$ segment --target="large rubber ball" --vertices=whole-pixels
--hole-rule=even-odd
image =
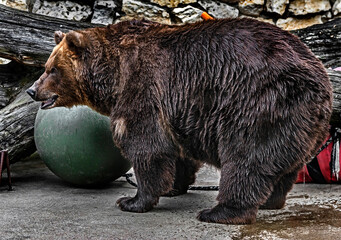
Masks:
[[[55,108],[48,110],[39,110],[35,122],[34,136],[37,149],[40,156],[50,170],[64,180],[70,183],[81,186],[94,186],[104,184],[113,181],[118,178],[129,170],[131,166],[129,162],[120,155],[120,151],[116,148],[112,139],[112,134],[110,128],[110,122],[109,118],[99,114],[87,107],[83,106],[69,108]]]

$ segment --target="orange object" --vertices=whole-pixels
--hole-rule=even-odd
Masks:
[[[215,19],[206,12],[204,12],[201,14],[201,18],[205,20],[212,20]]]

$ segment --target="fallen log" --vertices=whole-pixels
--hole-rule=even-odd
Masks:
[[[0,150],[8,150],[9,155],[11,164],[18,161],[23,158],[27,157],[36,151],[34,140],[34,123],[37,112],[39,108],[40,104],[31,100],[24,90],[30,85],[27,84],[12,103],[8,105],[4,108],[0,110]]]
[[[331,61],[338,59],[340,64],[341,56],[341,18],[322,24],[314,25],[310,27],[303,29],[292,31],[292,33],[298,36],[310,49],[324,64]]]
[[[0,65],[0,109],[6,106],[15,99],[17,95],[22,89],[24,85],[33,80],[31,75],[38,71],[43,69],[39,67],[34,67],[22,64],[13,61],[7,64]]]
[[[42,66],[46,61],[52,50],[55,45],[53,37],[53,33],[59,30],[65,32],[77,29],[81,29],[98,26],[93,24],[66,20],[49,17],[30,13],[21,11],[0,5],[0,57],[10,59],[25,64],[38,66]]]
[[[0,5],[0,57],[14,60],[26,64],[43,66],[54,46],[53,33],[58,30],[65,32],[72,30],[100,26],[92,24],[59,19],[34,14],[13,9]],[[341,18],[326,23],[309,27],[304,29],[293,31],[314,53],[324,63],[332,60],[341,58]]]
[[[4,65],[0,65],[0,105],[7,105],[4,107],[0,107],[0,150],[8,150],[11,164],[31,154],[36,150],[33,136],[33,132],[35,117],[39,108],[40,104],[34,101],[27,95],[25,91],[42,73],[43,69],[39,67],[26,66],[15,62]]]
[[[327,70],[328,74],[333,87],[333,111],[332,116],[330,122],[330,124],[334,126],[341,127],[341,72],[339,71],[335,71],[328,69]]]

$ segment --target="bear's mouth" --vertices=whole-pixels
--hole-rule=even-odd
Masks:
[[[42,109],[46,109],[52,107],[57,99],[58,97],[58,95],[53,95],[52,97],[44,101],[42,101],[41,106],[40,108]]]

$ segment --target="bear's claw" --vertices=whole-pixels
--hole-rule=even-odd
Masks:
[[[135,196],[136,197],[125,197],[118,199],[116,203],[119,208],[123,211],[134,212],[139,213],[143,213],[148,211],[151,210],[156,203],[154,205],[153,203],[144,201],[139,198]]]

